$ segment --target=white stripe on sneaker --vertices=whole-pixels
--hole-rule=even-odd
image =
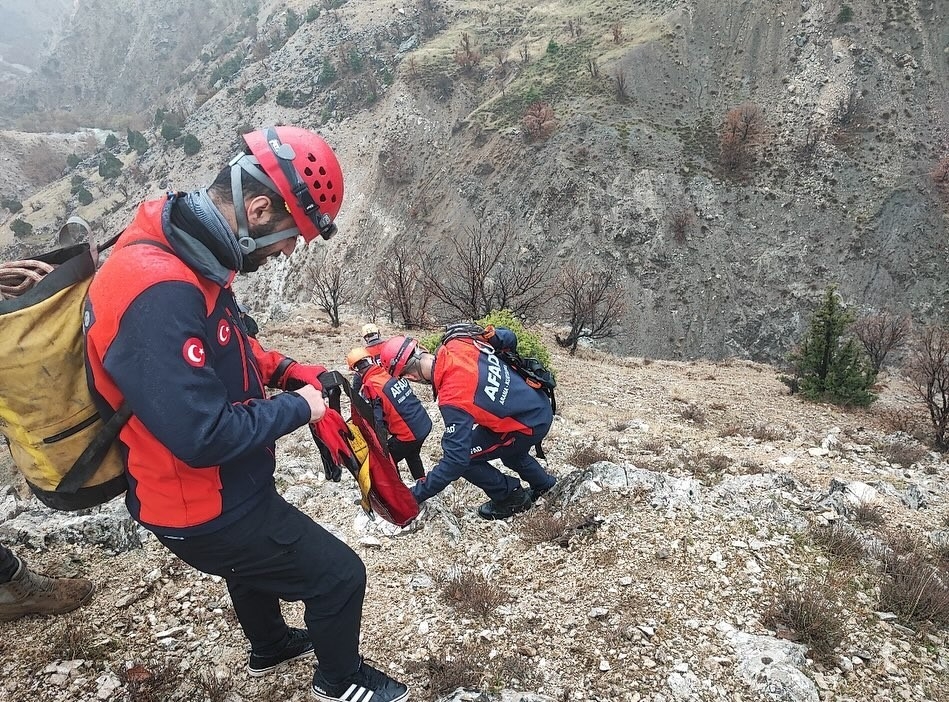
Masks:
[[[369,702],[373,696],[374,692],[358,685],[352,684],[340,698],[346,702]]]

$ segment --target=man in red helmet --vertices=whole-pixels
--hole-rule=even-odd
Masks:
[[[426,475],[420,454],[422,446],[432,427],[432,421],[421,402],[415,394],[407,380],[393,377],[378,364],[367,348],[354,348],[346,356],[347,365],[353,372],[352,391],[359,394],[372,408],[374,425],[383,427],[388,436],[386,447],[393,462],[397,464],[404,459],[414,480],[420,480]]]
[[[209,188],[144,202],[91,284],[83,317],[87,373],[100,412],[106,419],[123,407],[132,411],[118,438],[126,461],[129,487],[125,501],[133,517],[179,557],[199,570],[224,577],[239,622],[250,643],[248,674],[261,676],[292,660],[317,653],[312,692],[319,700],[340,700],[353,689],[377,702],[400,702],[408,697],[407,688],[361,660],[358,643],[366,576],[364,564],[350,548],[280,497],[274,484],[275,439],[311,422],[318,433],[343,422],[324,402],[318,377],[325,368],[301,364],[274,351],[265,351],[247,331],[231,285],[237,272],[254,271],[269,258],[292,252],[300,235],[307,242],[332,236],[343,197],[343,177],[333,150],[315,133],[292,127],[276,127],[245,134],[247,150],[230,161]],[[304,602],[306,630],[288,627],[281,613],[280,600]],[[285,391],[268,398],[265,386]]]
[[[530,508],[534,501],[553,487],[556,481],[528,451],[548,434],[553,416],[550,401],[498,358],[490,344],[466,337],[454,338],[439,346],[435,354],[427,353],[411,337],[393,337],[384,342],[379,358],[382,366],[394,376],[432,385],[446,426],[442,441],[443,457],[422,481],[418,481],[410,490],[420,503],[440,492],[460,476],[481,488],[490,499],[477,509],[483,519],[503,519]],[[516,336],[508,329],[497,327],[500,348],[516,349]],[[529,484],[526,491],[518,479],[503,473],[488,462],[496,458]]]

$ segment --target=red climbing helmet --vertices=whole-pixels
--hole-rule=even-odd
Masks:
[[[275,189],[283,198],[301,236],[308,243],[318,236],[329,240],[336,232],[335,220],[343,200],[344,186],[342,172],[334,151],[319,135],[304,129],[288,126],[262,128],[243,135],[251,154],[259,165],[259,169],[240,156],[231,162],[259,180],[259,170],[272,183],[263,183]]]
[[[410,337],[396,336],[388,339],[383,343],[379,356],[381,365],[394,377],[401,377],[410,362],[421,354],[417,341]]]

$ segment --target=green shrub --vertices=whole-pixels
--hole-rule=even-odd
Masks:
[[[106,151],[101,154],[98,170],[100,176],[107,179],[115,179],[122,171],[122,162],[110,152]]]
[[[798,350],[790,356],[794,377],[785,382],[796,387],[805,398],[814,401],[826,401],[842,405],[870,405],[877,397],[870,389],[875,381],[876,376],[857,342],[843,337],[844,331],[853,320],[853,316],[842,306],[834,286],[829,286],[825,292],[822,303],[813,316],[810,327]]]
[[[285,107],[294,107],[294,95],[293,91],[285,89],[281,89],[276,96],[275,101],[278,106]]]
[[[17,199],[13,197],[8,198],[4,198],[0,199],[0,206],[8,210],[13,214],[15,214],[22,210],[22,203]]]
[[[67,154],[66,160],[67,166],[72,169],[77,167],[81,161],[81,159],[78,155],[74,153]]]
[[[171,124],[163,124],[160,132],[163,139],[167,141],[173,141],[181,136],[181,129],[178,127]]]
[[[202,147],[201,143],[196,136],[190,133],[184,135],[182,143],[182,147],[186,155],[190,156],[198,153]]]
[[[836,19],[837,23],[847,23],[853,21],[853,12],[852,8],[848,5],[843,5],[840,10],[838,14]]]
[[[250,106],[254,104],[262,98],[266,93],[266,87],[263,83],[259,83],[251,88],[245,95],[245,105]]]
[[[324,58],[321,68],[320,75],[318,80],[319,84],[324,86],[329,85],[336,81],[338,76],[337,70],[328,58]]]
[[[80,186],[80,188],[76,191],[77,199],[81,205],[89,205],[93,200],[93,196],[89,190],[87,190],[84,186]]]
[[[117,138],[114,133],[110,133],[106,138],[104,144],[106,148],[111,149],[115,147],[119,143]]]
[[[15,237],[22,238],[30,236],[33,232],[33,226],[27,221],[18,218],[11,223],[11,229]]]
[[[80,175],[74,175],[71,179],[71,193],[75,194],[83,187],[84,183],[84,178]]]
[[[305,21],[309,23],[319,18],[321,11],[319,7],[315,6],[310,6],[307,10],[304,17]]]
[[[484,317],[475,322],[482,326],[492,325],[496,327],[504,327],[510,329],[515,335],[517,339],[517,351],[520,356],[536,358],[547,368],[551,368],[551,355],[538,334],[528,331],[510,310],[491,311]],[[419,339],[419,344],[429,351],[434,352],[444,335],[443,331]]]
[[[149,147],[148,141],[142,133],[131,129],[128,129],[127,139],[130,150],[134,150],[140,155],[144,153]]]
[[[301,21],[298,13],[291,9],[287,10],[285,25],[288,34],[294,34],[300,26]]]

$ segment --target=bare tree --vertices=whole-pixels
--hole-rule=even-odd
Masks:
[[[859,318],[852,324],[852,331],[864,347],[875,374],[879,373],[888,354],[903,343],[910,331],[910,319],[905,316],[897,316],[887,312],[866,315]]]
[[[419,248],[398,239],[388,254],[381,259],[374,272],[373,284],[380,298],[385,301],[390,321],[395,322],[394,316],[397,312],[404,327],[411,329],[423,327],[428,318],[428,312],[432,296],[425,283],[423,256]]]
[[[933,429],[935,446],[941,450],[949,449],[949,371],[949,328],[931,327],[925,329],[917,338],[907,368],[909,376],[928,411]]]
[[[543,139],[551,135],[556,128],[557,122],[554,112],[551,106],[545,102],[539,101],[529,105],[526,112],[521,121],[524,128],[524,133],[527,140],[532,141]]]
[[[513,224],[507,223],[498,229],[480,225],[477,229],[466,228],[463,235],[453,239],[448,253],[438,258],[428,257],[432,264],[423,271],[425,283],[432,296],[447,310],[465,319],[479,319],[494,310],[507,309],[523,319],[534,317],[549,295],[545,269],[533,263],[506,258],[505,254],[513,237]]]
[[[729,110],[726,114],[721,130],[720,141],[720,162],[728,171],[739,172],[747,165],[752,153],[752,148],[763,140],[764,134],[764,114],[760,107],[752,103],[745,103]]]
[[[626,293],[615,269],[600,270],[584,264],[570,263],[562,268],[558,281],[556,295],[560,304],[560,310],[571,328],[566,336],[555,335],[558,346],[569,349],[571,356],[575,353],[580,339],[586,338],[591,340],[615,337],[617,323],[626,309]]]
[[[305,283],[311,292],[311,300],[323,311],[329,315],[332,327],[336,328],[340,326],[340,305],[352,295],[352,275],[336,262],[335,263],[325,251],[323,254],[309,263],[305,273]]]

